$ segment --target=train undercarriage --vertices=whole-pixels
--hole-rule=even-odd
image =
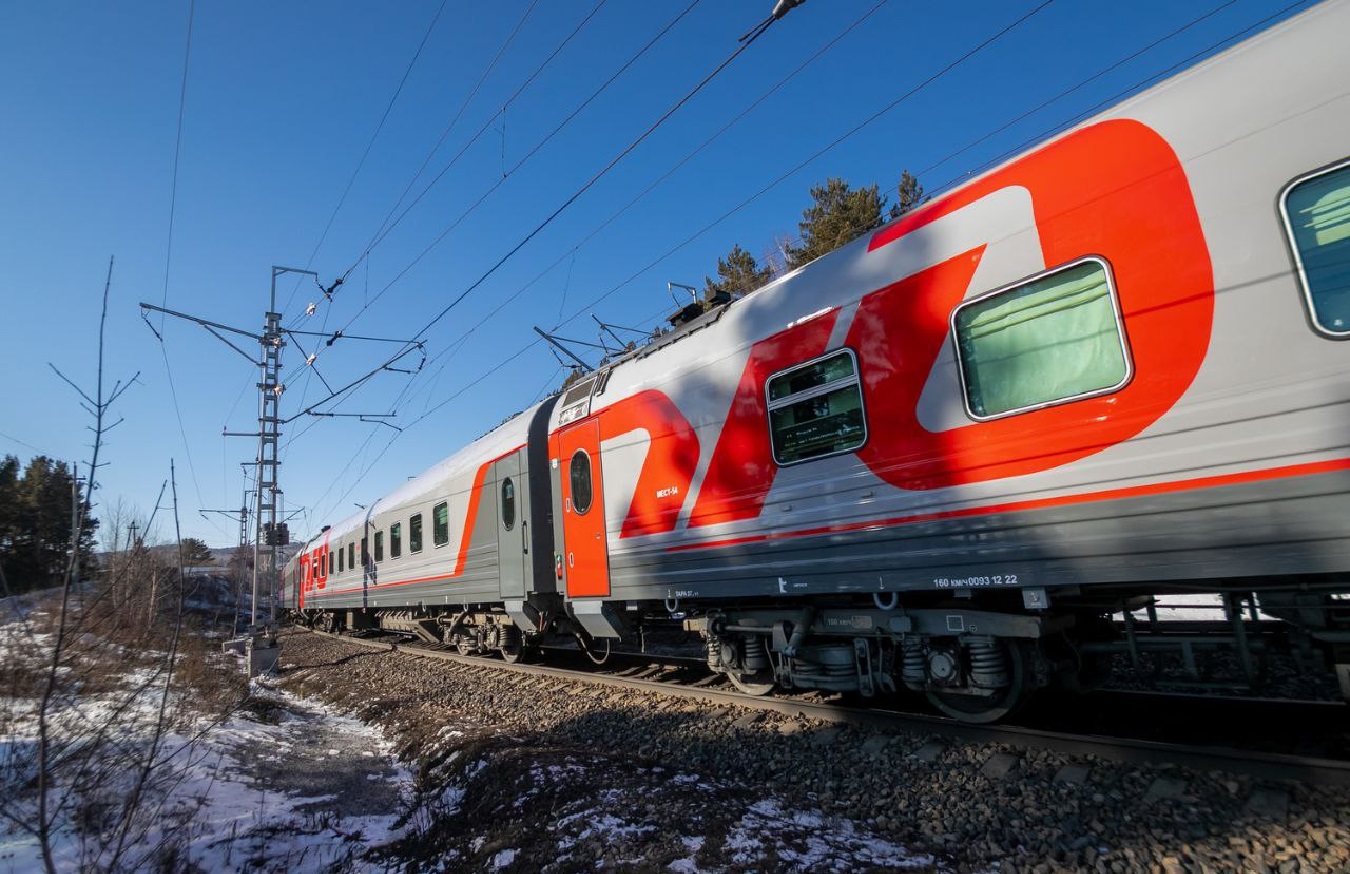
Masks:
[[[1084,692],[1125,671],[1141,686],[1157,685],[1162,673],[1172,685],[1262,690],[1272,658],[1278,658],[1350,700],[1350,602],[1343,583],[1303,583],[1260,589],[1204,589],[1211,601],[1202,618],[1189,619],[1164,606],[1169,596],[1198,593],[1196,588],[1175,587],[1166,591],[1038,590],[917,598],[913,606],[890,594],[796,604],[751,603],[679,610],[663,603],[629,603],[626,610],[606,610],[603,624],[573,612],[572,606],[547,601],[437,608],[307,610],[296,616],[302,624],[331,631],[383,630],[454,648],[463,655],[498,654],[512,664],[530,656],[544,640],[570,636],[593,661],[604,662],[612,640],[643,640],[650,629],[676,627],[699,637],[708,668],[747,694],[762,695],[775,690],[818,690],[871,697],[906,691],[924,695],[938,711],[962,721],[985,724],[1006,718],[1044,686]]]
[[[999,721],[1017,709],[1038,689],[1053,685],[1074,692],[1089,691],[1123,671],[1133,674],[1137,685],[1263,691],[1271,658],[1282,658],[1297,671],[1333,681],[1341,696],[1350,700],[1350,603],[1343,584],[1303,584],[1258,590],[1203,590],[1213,604],[1195,608],[1209,618],[1159,617],[1167,594],[1095,591],[1088,598],[1074,590],[1058,590],[1053,606],[1046,592],[1026,592],[1020,611],[1005,598],[972,610],[975,598],[907,608],[890,599],[863,606],[823,606],[789,609],[718,609],[684,623],[705,637],[709,667],[749,694],[766,694],[773,689],[824,690],[872,696],[904,689],[924,694],[938,711],[971,724]],[[1197,589],[1176,588],[1168,594],[1197,594]]]

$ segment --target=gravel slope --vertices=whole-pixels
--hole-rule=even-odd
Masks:
[[[935,870],[960,872],[1139,871],[1350,871],[1350,789],[1262,783],[1248,778],[977,744],[948,744],[917,734],[885,734],[642,693],[609,691],[567,681],[526,678],[478,667],[375,651],[307,633],[284,634],[279,686],[339,705],[399,738],[401,755],[418,766],[419,796],[405,812],[404,837],[368,863],[409,870],[593,871],[802,871]]]

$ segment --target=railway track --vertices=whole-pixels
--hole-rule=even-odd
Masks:
[[[452,646],[426,645],[393,635],[361,637],[313,631],[318,634],[365,648],[482,667],[527,676],[541,676],[698,701],[714,707],[725,706],[890,732],[904,731],[932,736],[930,747],[936,755],[944,741],[1007,745],[1023,749],[1040,749],[1139,764],[1173,764],[1203,771],[1220,770],[1267,780],[1288,780],[1327,785],[1350,785],[1350,707],[1330,704],[1308,705],[1210,697],[1192,703],[1186,696],[1151,696],[1170,698],[1171,718],[1160,720],[1146,736],[1127,736],[1111,729],[1138,726],[1138,718],[1119,722],[1121,713],[1160,712],[1156,706],[1142,707],[1141,693],[1101,693],[1075,698],[1076,706],[1048,704],[1037,708],[1015,724],[971,725],[946,717],[912,712],[883,701],[865,707],[816,693],[750,696],[732,688],[688,658],[614,652],[602,667],[592,664],[577,650],[569,661],[545,665],[524,663],[510,664],[491,657],[459,654]],[[1224,724],[1269,727],[1242,735],[1225,734],[1222,741],[1203,738],[1194,715],[1207,708]],[[1280,742],[1276,713],[1282,711],[1286,733],[1291,724],[1304,734],[1311,723],[1317,725],[1322,744],[1304,745],[1306,752]],[[1173,733],[1179,724],[1189,728],[1182,741]]]

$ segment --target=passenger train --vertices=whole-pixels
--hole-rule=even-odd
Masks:
[[[516,661],[552,632],[576,634],[591,651],[675,619],[706,640],[708,665],[748,693],[788,687],[872,694],[906,688],[924,693],[942,712],[974,722],[998,720],[1043,685],[1087,686],[1108,656],[1168,644],[1144,627],[1110,620],[1168,593],[1214,593],[1229,617],[1214,638],[1252,672],[1273,647],[1288,647],[1350,685],[1350,260],[1350,2],[1329,2],[1297,16],[1095,117],[845,246],[622,356],[513,418],[307,543],[285,570],[286,599],[299,621],[334,629],[383,628]]]

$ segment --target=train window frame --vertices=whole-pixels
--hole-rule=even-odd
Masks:
[[[392,560],[400,558],[402,554],[402,522],[395,522],[390,524],[390,559]]]
[[[409,550],[410,554],[417,554],[421,552],[423,547],[422,538],[423,529],[422,522],[422,514],[418,513],[410,517],[409,524]]]
[[[1341,331],[1324,324],[1318,310],[1316,295],[1309,283],[1306,260],[1290,210],[1289,199],[1298,190],[1326,177],[1350,173],[1350,158],[1301,175],[1292,180],[1283,187],[1278,198],[1278,210],[1289,252],[1294,264],[1294,269],[1307,317],[1313,330],[1320,335],[1329,339],[1342,340],[1350,339],[1350,326]]]
[[[373,540],[374,542],[374,551],[373,558],[376,563],[380,562],[384,560],[384,531],[378,530],[374,532]]]
[[[503,478],[501,485],[501,520],[505,531],[513,531],[515,523],[515,507],[516,501],[514,481],[510,476]]]
[[[449,541],[449,524],[448,501],[442,501],[433,506],[433,542],[436,549],[446,546]]]
[[[578,448],[570,458],[568,470],[569,487],[572,509],[580,515],[584,515],[590,511],[594,504],[594,487],[593,464],[589,454],[584,448]],[[577,457],[585,458],[585,491],[587,498],[584,508],[577,500]]]
[[[328,555],[325,551],[320,557],[319,568],[319,578],[322,580],[326,580],[328,573]]]
[[[363,535],[360,542],[360,555],[362,567],[370,564],[369,539],[368,535]]]
[[[973,420],[981,422],[996,420],[1115,393],[1130,383],[1134,375],[1134,364],[1113,271],[1108,260],[1098,255],[1087,255],[1055,266],[963,301],[954,308],[949,317],[949,335],[957,365],[965,413]],[[1122,377],[1113,384],[1052,399],[1012,407],[993,413],[977,412],[972,403],[971,373],[962,346],[960,319],[963,313],[996,298],[1027,290],[1051,278],[1087,265],[1094,264],[1103,271],[1117,341],[1115,346],[1120,352],[1123,369]]]
[[[347,564],[349,570],[354,571],[357,569],[355,558],[355,549],[356,543],[354,541],[347,543]]]
[[[345,570],[345,551],[343,546],[340,543],[337,550],[338,562],[337,573],[343,573]]]
[[[779,467],[787,467],[857,452],[867,444],[870,434],[865,396],[857,353],[851,347],[843,346],[816,357],[793,365],[769,376],[764,385],[766,425],[768,429],[773,460]],[[856,389],[862,429],[860,439],[855,443],[838,447],[828,452],[785,460],[780,452],[780,434],[774,420],[774,412],[850,388]],[[851,375],[787,394],[777,399],[773,397],[774,384],[821,363],[845,355],[851,365]]]

